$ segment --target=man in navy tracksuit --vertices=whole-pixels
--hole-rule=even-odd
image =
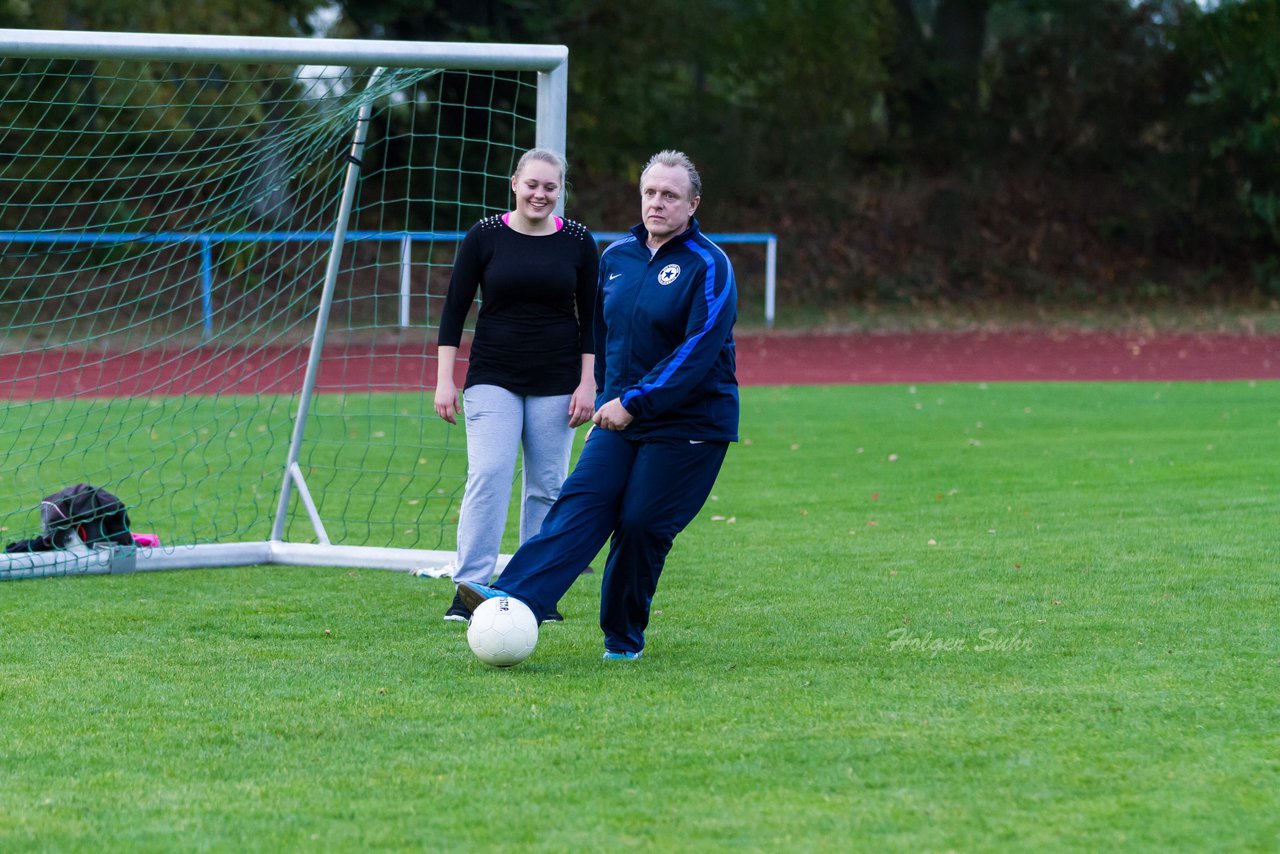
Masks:
[[[540,531],[521,546],[496,581],[502,590],[463,582],[458,592],[471,609],[492,596],[507,595],[525,602],[540,621],[612,536],[602,582],[600,621],[605,637],[605,659],[627,660],[640,657],[654,593],[674,537],[693,520],[709,495],[730,443],[737,440],[739,406],[732,327],[736,319],[736,283],[727,255],[700,232],[694,213],[700,201],[701,182],[693,163],[681,152],[663,151],[653,156],[641,175],[642,223],[606,249],[601,258],[595,313],[597,398],[594,425],[576,467],[563,486]]]

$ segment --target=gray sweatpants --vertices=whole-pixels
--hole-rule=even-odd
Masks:
[[[544,396],[521,396],[493,385],[477,385],[464,390],[463,405],[467,440],[468,471],[457,531],[458,553],[454,582],[466,581],[489,584],[494,574],[507,517],[518,451],[523,450],[523,482],[520,527],[520,543],[538,532],[568,473],[574,431],[568,427],[570,395]]]

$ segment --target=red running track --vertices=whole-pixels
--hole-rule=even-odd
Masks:
[[[1168,381],[1280,379],[1280,336],[1244,336],[1177,334],[1147,336],[1110,334],[1007,332],[1003,333],[768,336],[739,341],[739,375],[744,384],[840,384],[1041,381]]]
[[[1177,334],[1148,336],[1011,332],[954,334],[770,335],[745,336],[738,339],[738,376],[742,385],[804,385],[1038,381],[1142,381],[1280,379],[1280,337]],[[0,356],[0,399],[149,396],[210,393],[287,394],[300,389],[308,355],[301,347],[132,354],[58,349]],[[434,346],[417,346],[414,350],[366,346],[322,361],[319,382],[321,390],[415,390],[435,385]]]

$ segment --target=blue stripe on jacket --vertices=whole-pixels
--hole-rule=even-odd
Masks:
[[[720,295],[716,296],[714,291],[717,269],[714,257],[704,248],[691,239],[684,244],[703,259],[707,266],[704,281],[704,295],[708,308],[707,318],[699,332],[687,339],[662,373],[652,382],[630,392],[622,398],[623,405],[645,393],[663,387],[672,374],[682,366],[696,345],[715,325],[728,297],[732,293],[733,275],[730,266],[726,285]]]

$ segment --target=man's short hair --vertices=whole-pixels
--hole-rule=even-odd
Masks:
[[[702,188],[700,176],[691,159],[682,151],[667,149],[658,152],[651,157],[643,169],[640,178],[640,183],[643,184],[645,176],[653,166],[658,165],[684,168],[687,172],[691,187],[691,199],[700,197]]]

